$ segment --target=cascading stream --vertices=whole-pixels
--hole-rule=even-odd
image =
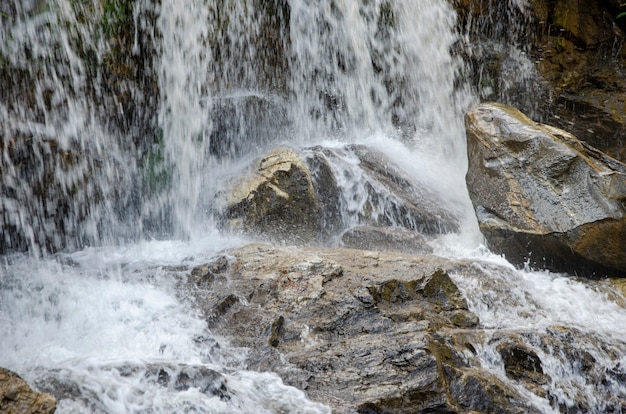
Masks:
[[[72,249],[95,243],[111,235],[107,232],[118,223],[111,204],[119,187],[130,187],[135,171],[135,160],[125,155],[123,144],[109,135],[107,116],[99,109],[112,103],[98,85],[99,72],[97,68],[106,48],[80,14],[95,6],[95,2],[85,2],[83,10],[75,10],[69,1],[58,1],[45,4],[39,2],[25,3],[9,15],[4,13],[0,39],[2,47],[3,99],[0,105],[2,146],[2,209],[3,239],[0,243],[1,250],[29,248],[34,255],[66,247]],[[94,18],[100,18],[102,13],[96,13]]]
[[[364,144],[387,154],[408,174],[447,202],[462,224],[461,231],[434,241],[438,255],[471,260],[484,268],[489,280],[476,280],[461,274],[452,275],[485,327],[485,343],[477,346],[477,355],[501,380],[512,384],[495,349],[497,330],[523,331],[528,344],[551,340],[539,355],[551,380],[549,397],[564,407],[581,398],[601,413],[603,395],[626,396],[626,389],[616,380],[598,391],[588,383],[570,356],[559,355],[558,341],[575,341],[578,348],[592,356],[599,370],[618,372],[626,361],[607,358],[603,353],[626,354],[626,339],[621,330],[626,311],[599,288],[546,272],[519,271],[479,247],[481,238],[463,179],[467,167],[463,113],[477,99],[461,76],[468,71],[452,51],[460,41],[454,9],[447,1],[287,1],[191,0],[84,1],[58,0],[0,6],[0,82],[1,182],[0,305],[0,366],[15,370],[41,389],[52,384],[70,395],[59,403],[59,412],[179,412],[193,408],[199,413],[276,412],[327,413],[329,407],[307,400],[303,392],[283,384],[275,374],[246,371],[245,352],[213,334],[185,291],[189,270],[227,248],[243,245],[247,240],[219,232],[213,221],[214,195],[252,159],[281,144],[303,149],[319,144],[336,152],[331,164],[340,182],[343,226],[355,225],[365,202],[364,178],[346,144]],[[524,391],[540,412],[555,410],[551,402]],[[185,387],[183,377],[211,378],[212,385]],[[585,332],[574,340],[558,335],[559,326]],[[600,326],[589,303],[594,303],[607,315]],[[215,384],[227,379],[232,394],[226,398]],[[503,8],[523,10],[527,2],[510,0]],[[497,91],[503,99],[514,86],[502,84]],[[493,263],[509,272],[488,271]],[[385,215],[383,202],[374,214]]]
[[[198,198],[202,191],[203,174],[201,172],[207,167],[205,163],[205,149],[211,125],[210,113],[207,108],[211,106],[211,96],[207,94],[207,77],[209,73],[210,63],[214,58],[208,44],[209,34],[209,15],[211,11],[204,1],[191,0],[183,2],[161,1],[157,29],[161,34],[159,55],[157,61],[159,80],[159,89],[161,94],[158,123],[162,131],[166,162],[172,165],[171,192],[166,195],[173,211],[175,228],[179,236],[189,234],[193,226],[197,224]]]

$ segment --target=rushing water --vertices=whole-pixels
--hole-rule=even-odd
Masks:
[[[466,167],[462,114],[476,98],[459,78],[464,66],[450,51],[457,40],[455,12],[446,1],[303,1],[173,0],[124,2],[55,0],[47,2],[33,0],[0,6],[0,68],[6,90],[0,91],[2,248],[8,252],[0,258],[0,365],[15,370],[34,384],[54,383],[70,396],[60,401],[59,412],[209,412],[329,412],[325,406],[308,401],[302,392],[284,385],[276,375],[245,371],[245,351],[212,334],[184,294],[186,271],[224,249],[246,241],[219,232],[212,221],[213,199],[223,180],[271,146],[284,143],[298,147],[321,144],[340,149],[344,143],[364,143],[387,153],[410,175],[440,193],[463,222],[461,233],[441,240],[440,254],[473,258],[477,266],[504,265],[510,272],[491,272],[491,284],[459,275],[454,276],[486,328],[541,332],[557,324],[582,330],[597,340],[579,344],[609,369],[619,364],[602,353],[626,354],[625,311],[604,293],[557,274],[516,270],[477,247],[480,240],[463,181]],[[591,402],[598,395],[563,357],[547,351],[541,357],[552,380],[553,396],[566,403],[576,392]],[[360,207],[347,203],[358,199],[361,183],[351,154],[346,153],[333,165],[346,180],[345,214]],[[185,387],[173,379],[182,375],[225,379],[235,394],[225,398],[215,387]],[[477,351],[486,365],[508,382],[496,353],[488,341]],[[552,410],[548,402],[528,395],[540,409]],[[626,397],[623,385],[615,384],[609,391]],[[526,3],[512,0],[507,7],[520,11]],[[117,25],[133,26],[129,33],[119,35]],[[509,75],[523,83],[528,72]],[[602,412],[602,402],[588,404]],[[508,85],[499,88],[505,97]]]

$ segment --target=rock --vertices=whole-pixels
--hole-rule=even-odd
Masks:
[[[317,197],[323,201],[322,219],[322,230],[325,237],[331,237],[343,229],[345,225],[342,215],[342,196],[335,173],[328,157],[324,155],[325,150],[319,146],[305,151],[304,158],[311,172]]]
[[[541,4],[546,12],[533,18],[537,36],[533,41],[532,52],[536,57],[538,71],[548,83],[552,103],[542,109],[544,122],[560,127],[575,135],[580,139],[622,161],[626,161],[626,134],[624,130],[626,119],[624,108],[626,101],[626,78],[622,69],[624,62],[624,21],[615,18],[621,10],[614,0],[580,2],[572,0],[560,0],[552,3],[541,0],[534,0],[535,5]],[[535,6],[533,11],[540,8]]]
[[[607,356],[611,359],[611,352],[601,351],[597,354],[596,349],[604,349],[594,333],[586,333],[572,327],[550,326],[544,331],[535,331],[525,330],[496,332],[490,341],[502,359],[504,371],[508,377],[522,384],[525,388],[541,398],[549,400],[554,409],[564,413],[599,412],[620,412],[623,406],[624,398],[612,388],[614,384],[623,384],[626,378],[624,369],[619,362],[609,363],[608,367],[600,362]],[[584,377],[585,386],[574,387],[566,391],[568,395],[566,400],[559,399],[558,394],[565,390],[555,390],[551,385],[558,381],[563,372],[571,372]],[[595,388],[603,394],[600,403],[591,398],[584,388],[593,383]],[[551,376],[546,372],[551,369]]]
[[[347,247],[365,250],[393,250],[405,252],[424,253],[432,253],[433,249],[428,245],[425,237],[421,234],[414,231],[401,228],[375,227],[358,226],[349,229],[343,234],[341,239],[344,246]]]
[[[217,397],[221,400],[230,400],[233,394],[224,375],[203,365],[196,365],[164,362],[130,363],[119,365],[114,363],[100,366],[100,369],[125,378],[132,378],[136,381],[136,385],[142,389],[155,386],[172,391],[185,391],[191,389],[211,397]],[[107,397],[93,390],[89,381],[85,382],[85,378],[79,374],[68,370],[54,369],[46,372],[38,381],[38,387],[53,395],[61,404],[69,402],[74,411],[94,413],[105,413],[111,411],[111,405],[105,402]],[[63,405],[66,410],[67,405]]]
[[[516,413],[537,412],[519,392],[484,369],[474,355],[484,338],[480,337],[477,317],[468,310],[466,302],[450,276],[452,272],[476,271],[472,266],[430,255],[411,255],[399,252],[342,249],[298,248],[254,244],[226,252],[232,263],[210,287],[192,287],[198,307],[210,311],[224,301],[219,292],[227,288],[230,295],[245,299],[234,302],[216,318],[210,318],[211,331],[228,339],[235,346],[248,347],[246,366],[252,370],[276,372],[285,383],[304,390],[308,398],[329,405],[334,413],[410,413],[433,412],[456,413],[473,411]],[[209,268],[214,265],[208,262],[200,268]]]
[[[483,233],[491,249],[506,256],[513,263],[544,267],[557,272],[567,272],[588,276],[597,275],[626,276],[626,251],[622,248],[626,235],[626,209],[625,205],[626,165],[577,140],[574,136],[556,128],[533,122],[516,109],[502,104],[488,103],[473,108],[466,115],[469,165],[466,179],[470,195]]]
[[[449,312],[449,319],[452,324],[458,327],[465,328],[475,327],[479,324],[479,320],[478,316],[477,316],[466,309],[460,309]]]
[[[439,234],[457,231],[459,227],[459,220],[447,207],[442,198],[424,184],[409,176],[390,158],[378,150],[362,145],[349,145],[338,148],[329,148],[320,146],[304,149],[303,154],[313,173],[315,187],[323,203],[325,221],[339,231],[355,226],[404,228],[426,234]]]
[[[348,148],[358,157],[360,167],[364,174],[363,178],[368,196],[363,212],[362,222],[383,226],[399,226],[426,234],[440,234],[458,231],[459,227],[458,218],[446,208],[443,199],[421,183],[417,182],[400,169],[396,164],[381,152],[362,145],[353,145]]]
[[[622,162],[626,161],[626,114],[624,110],[626,101],[626,75],[622,69],[626,55],[624,46],[626,18],[614,18],[624,10],[619,0],[530,0],[526,2],[496,2],[485,0],[458,0],[453,3],[459,15],[460,32],[467,33],[469,40],[460,52],[469,67],[468,73],[482,100],[500,101],[518,107],[534,119],[564,129]]]
[[[309,242],[315,239],[320,231],[321,207],[314,190],[310,171],[295,151],[287,148],[278,148],[260,160],[256,164],[226,197],[223,215],[229,228],[266,235],[275,239],[290,242]]]
[[[620,299],[619,294],[615,301],[621,304],[622,307],[626,308],[626,279],[622,278],[614,278],[610,279],[606,279],[605,281],[610,287],[610,293],[614,296],[614,292],[618,292],[622,295]]]
[[[424,286],[423,291],[423,295],[429,300],[440,306],[446,310],[467,310],[468,308],[467,303],[456,285],[452,281],[447,273],[440,269],[439,269],[433,273],[428,281]]]
[[[302,157],[292,149],[278,148],[256,163],[238,181],[218,196],[222,225],[231,230],[243,231],[278,241],[304,244],[332,240],[347,228],[357,226],[404,228],[426,234],[438,234],[458,231],[459,219],[446,208],[443,200],[432,191],[409,177],[387,157],[378,151],[362,146],[348,146],[340,148],[315,147],[302,149]],[[367,243],[374,249],[375,240],[385,248],[394,244],[396,249],[409,248],[428,249],[417,234],[411,237],[400,236],[402,230],[379,230],[377,235],[370,229],[370,241],[359,247],[365,247]],[[346,236],[346,243],[351,244],[350,236]]]
[[[54,413],[56,409],[56,400],[51,395],[39,393],[32,390],[25,381],[16,374],[4,368],[0,368],[0,412],[10,414],[20,414],[24,413],[35,414],[45,414]]]
[[[539,309],[532,299],[514,289],[500,276],[515,270],[492,263],[447,259],[428,254],[408,254],[396,251],[279,247],[263,244],[250,244],[224,253],[230,263],[210,285],[197,286],[192,279],[184,293],[195,297],[195,303],[206,315],[212,333],[226,339],[234,346],[248,349],[244,363],[249,370],[276,372],[286,384],[302,389],[309,399],[327,404],[334,413],[418,413],[433,412],[456,413],[484,412],[523,413],[547,412],[547,407],[564,412],[619,412],[624,400],[623,383],[626,373],[622,359],[624,343],[568,326],[542,326],[538,329],[510,327],[508,323],[501,329],[490,320],[485,327],[468,308],[469,297],[464,296],[458,286],[462,285],[475,295],[484,295],[477,306],[490,306],[501,300],[515,308]],[[197,268],[220,267],[221,256]],[[235,299],[223,306],[225,291]],[[584,280],[597,287],[602,281]],[[215,308],[220,308],[219,317],[213,317]]]
[[[189,277],[189,280],[192,281],[198,285],[210,285],[215,279],[219,275],[229,268],[229,263],[228,258],[225,256],[220,256],[210,263],[210,265],[204,266],[199,266],[193,269]]]
[[[549,379],[544,375],[541,361],[534,350],[531,349],[522,343],[512,343],[506,342],[499,344],[496,348],[503,361],[506,374],[508,377],[517,380],[526,380],[538,384],[543,384],[547,383]]]
[[[217,396],[223,399],[228,399],[231,391],[227,387],[227,380],[222,374],[206,367],[182,364],[180,365],[154,365],[148,366],[144,378],[148,381],[152,381],[166,388],[178,391],[184,391],[193,388],[206,395]]]

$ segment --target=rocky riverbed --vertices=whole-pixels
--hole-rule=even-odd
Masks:
[[[225,253],[190,272],[186,293],[192,292],[212,331],[230,339],[234,345],[249,348],[246,362],[251,370],[276,372],[287,383],[305,391],[309,398],[329,405],[335,413],[484,412],[518,413],[543,412],[551,406],[564,412],[598,411],[598,406],[586,398],[584,389],[575,390],[572,403],[559,399],[562,385],[555,376],[553,355],[560,355],[562,364],[579,366],[580,374],[601,393],[605,412],[618,412],[624,409],[624,395],[610,385],[623,380],[624,372],[617,353],[608,369],[596,354],[597,349],[608,346],[623,350],[624,344],[603,344],[575,328],[556,324],[537,331],[509,329],[494,330],[480,321],[457,286],[456,282],[479,281],[506,300],[507,287],[493,275],[511,273],[510,267],[482,263],[471,260],[450,260],[430,254],[411,254],[395,251],[279,247],[267,244],[252,244]],[[495,351],[504,372],[501,376],[488,369],[483,359],[485,347]]]

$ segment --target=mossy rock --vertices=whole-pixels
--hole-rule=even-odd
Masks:
[[[458,288],[451,279],[447,272],[440,269],[434,272],[425,285],[423,293],[426,298],[446,310],[468,310],[468,304]]]

